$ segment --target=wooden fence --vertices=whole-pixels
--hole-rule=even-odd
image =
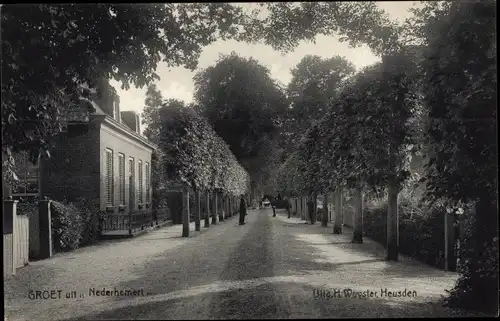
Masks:
[[[4,270],[3,268],[4,277],[16,274],[16,269],[24,266],[29,263],[29,216],[20,214],[17,211],[17,205],[18,201],[10,199],[3,201],[3,216],[4,230],[3,241],[4,243],[3,248]]]
[[[15,259],[15,267],[17,268],[22,267],[28,265],[29,261],[29,224],[30,220],[28,215],[18,215],[14,223],[14,244],[13,244]]]
[[[101,235],[132,235],[140,231],[157,226],[169,220],[170,218],[168,209],[162,209],[160,210],[152,210],[130,213],[108,214],[101,224]]]

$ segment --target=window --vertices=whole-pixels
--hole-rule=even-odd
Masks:
[[[145,181],[146,187],[146,203],[149,204],[150,202],[150,182],[149,163],[147,162],[145,163],[145,167],[146,183]]]
[[[22,152],[18,154],[14,154],[15,167],[15,171],[18,176],[19,180],[13,187],[12,192],[12,196],[38,196],[40,193],[39,182],[39,168],[40,158],[38,158],[36,164],[34,164],[30,161],[26,152]]]
[[[129,165],[128,169],[129,169],[128,175],[129,179],[129,206],[131,210],[133,210],[135,206],[135,200],[136,202],[135,195],[135,177],[134,173],[135,169],[135,162],[134,158],[130,157],[129,158]]]
[[[125,205],[125,155],[121,153],[118,154],[119,162],[119,205]]]
[[[139,200],[139,204],[142,204],[144,199],[143,198],[143,173],[142,162],[140,159],[138,162],[138,181],[139,187],[138,185]]]
[[[110,149],[106,149],[106,174],[105,178],[106,190],[106,205],[109,206],[113,206],[114,202],[114,193],[113,184],[114,180],[113,173],[113,151]]]

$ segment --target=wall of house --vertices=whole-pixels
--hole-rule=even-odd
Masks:
[[[98,123],[94,122],[90,124],[80,124],[76,125],[72,124],[68,126],[68,131],[59,135],[56,139],[55,148],[51,150],[51,158],[42,162],[41,191],[42,196],[47,196],[52,199],[59,200],[66,198],[69,200],[73,200],[80,196],[98,202],[99,194],[99,127]]]
[[[100,197],[101,201],[100,206],[102,210],[106,210],[106,182],[105,178],[106,168],[106,148],[113,150],[113,162],[114,182],[113,187],[114,197],[114,212],[118,212],[119,192],[119,159],[118,154],[123,153],[125,157],[125,208],[124,212],[128,212],[129,208],[129,180],[128,176],[129,170],[129,157],[134,157],[134,186],[135,184],[134,210],[140,210],[138,207],[139,201],[138,184],[139,180],[138,171],[138,161],[142,160],[143,168],[143,194],[144,206],[142,210],[146,210],[146,163],[149,163],[149,171],[151,175],[151,164],[152,148],[148,147],[125,134],[115,129],[110,125],[102,122],[100,130]],[[152,189],[150,176],[149,200],[152,201]]]

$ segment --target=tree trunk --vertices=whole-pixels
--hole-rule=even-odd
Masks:
[[[362,238],[363,232],[363,196],[362,189],[360,188],[356,188],[355,205],[356,207],[354,212],[353,229],[353,236],[352,243],[359,243],[359,244],[363,243],[363,236]]]
[[[219,221],[224,221],[224,215],[225,201],[224,197],[221,193],[220,198],[220,206],[219,217]]]
[[[307,203],[308,214],[310,223],[313,224],[314,224],[314,202],[312,198],[312,196],[309,196]]]
[[[334,217],[334,221],[333,234],[342,234],[342,210],[343,212],[342,205],[342,190],[340,187],[335,193],[335,198]]]
[[[387,224],[387,247],[386,260],[393,261],[398,261],[398,253],[399,251],[398,246],[399,237],[398,233],[399,225],[398,218],[399,220],[398,207],[398,196],[399,190],[396,181],[390,180],[388,187],[388,201]]]
[[[218,207],[217,192],[214,192],[213,195],[213,208],[212,219],[212,223],[213,225],[217,224],[217,220],[218,210],[217,205]]]
[[[325,192],[323,200],[323,204],[322,221],[322,225],[323,227],[327,227],[328,225],[328,193]]]
[[[185,187],[183,194],[183,204],[182,208],[183,212],[183,220],[182,218],[183,224],[182,237],[189,237],[189,231],[190,223],[189,216],[190,212],[189,203],[189,189]]]
[[[317,195],[315,194],[313,194],[313,200],[312,198],[313,204],[312,220],[312,224],[315,224],[317,219]]]
[[[206,210],[205,214],[204,227],[208,228],[210,225],[210,191],[209,193],[207,190],[205,199],[206,205],[205,210]]]
[[[198,189],[196,192],[196,206],[195,225],[195,229],[196,231],[200,231],[201,229],[201,201],[200,192]]]

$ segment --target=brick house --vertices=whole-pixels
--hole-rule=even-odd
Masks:
[[[12,194],[15,198],[23,196],[39,196],[59,200],[65,198],[70,201],[82,196],[99,204],[100,209],[112,214],[146,211],[152,205],[151,162],[152,153],[156,146],[141,135],[139,116],[133,111],[120,111],[118,95],[107,82],[103,82],[98,90],[88,99],[82,98],[80,106],[75,106],[68,116],[68,122],[66,130],[55,138],[55,147],[50,151],[51,157],[34,165],[22,159],[20,161],[25,163],[25,176],[21,173],[20,178],[28,183],[27,188],[14,190]]]

